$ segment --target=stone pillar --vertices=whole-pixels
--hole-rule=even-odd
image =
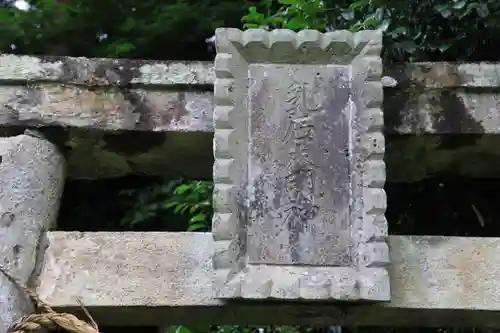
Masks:
[[[217,29],[214,94],[214,215],[212,232],[215,242],[213,262],[216,273],[215,284],[216,298],[333,300],[362,300],[385,301],[390,299],[389,283],[386,209],[383,121],[381,106],[383,98],[381,49],[383,35],[378,31],[336,31],[323,34],[312,29],[295,33],[289,30],[257,30]]]
[[[0,265],[12,275],[18,278],[23,283],[31,287],[35,284],[41,267],[46,246],[46,232],[55,226],[65,178],[65,162],[64,158],[53,144],[42,138],[26,135],[21,135],[13,137],[0,138]],[[4,274],[0,274],[0,333],[5,333],[11,323],[24,315],[31,313],[33,309],[29,301],[18,288],[7,279]]]

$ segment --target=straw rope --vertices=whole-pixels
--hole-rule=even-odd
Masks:
[[[62,329],[70,333],[99,333],[98,328],[82,304],[82,308],[89,318],[91,323],[87,323],[68,313],[57,313],[48,305],[42,301],[34,291],[22,285],[19,280],[12,276],[0,265],[0,271],[18,288],[30,299],[34,306],[36,313],[24,316],[12,324],[7,331],[7,333],[30,333],[44,328],[49,330],[58,329]]]

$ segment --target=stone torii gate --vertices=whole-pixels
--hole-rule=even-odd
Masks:
[[[467,115],[455,115],[428,102],[441,88],[498,87],[497,65],[421,64],[392,69],[399,82],[412,88],[402,105],[384,105],[384,111],[399,109],[385,125],[382,110],[381,34],[373,31],[331,33],[221,29],[217,31],[217,56],[214,64],[164,63],[101,59],[0,56],[0,121],[9,133],[28,127],[40,127],[40,131],[7,137],[0,140],[0,183],[0,248],[1,264],[25,284],[35,286],[40,296],[57,310],[79,313],[76,296],[80,297],[100,325],[145,325],[162,327],[171,323],[308,324],[459,326],[499,326],[499,276],[499,238],[387,236],[384,153],[389,162],[382,130],[398,134],[442,133],[498,133],[498,111],[491,110],[493,95],[460,96]],[[110,177],[141,171],[151,174],[203,177],[212,172],[215,183],[213,233],[91,233],[53,231],[65,176],[77,178]],[[0,274],[0,333],[4,332],[13,321],[32,310],[15,286]],[[133,130],[138,142],[142,132],[153,132],[140,151],[121,154],[123,147],[112,146],[109,131]],[[171,164],[175,146],[185,153]],[[184,85],[199,88],[195,93],[178,88]],[[198,158],[196,166],[188,166],[193,154]],[[42,128],[46,126],[61,127],[53,133]],[[214,93],[204,90],[213,83]]]

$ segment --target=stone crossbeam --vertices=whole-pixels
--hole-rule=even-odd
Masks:
[[[16,126],[54,126],[116,130],[212,132],[213,96],[211,90],[215,76],[212,62],[161,62],[138,60],[95,59],[62,57],[43,57],[0,55],[0,125]],[[399,84],[394,88],[387,88],[384,95],[385,133],[407,134],[426,133],[448,134],[481,133],[500,134],[500,113],[498,109],[500,77],[500,64],[467,64],[438,62],[395,65],[385,70],[385,74],[396,79]]]
[[[74,312],[81,315],[76,298],[80,297],[99,325],[137,326],[142,325],[160,326],[174,324],[286,324],[329,325],[333,324],[393,326],[452,326],[496,327],[500,324],[500,238],[485,238],[389,236],[392,265],[389,270],[391,281],[391,301],[383,304],[350,304],[334,303],[317,305],[280,302],[235,302],[225,303],[212,297],[211,280],[213,276],[211,261],[213,242],[211,233],[164,233],[160,232],[142,233],[114,233],[50,232],[45,264],[40,279],[38,291],[41,297],[60,311]]]

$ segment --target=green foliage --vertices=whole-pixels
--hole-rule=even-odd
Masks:
[[[188,225],[188,231],[202,231],[209,230],[211,226],[211,218],[213,214],[212,207],[212,203],[213,183],[206,181],[198,181],[194,182],[181,184],[175,188],[173,195],[167,200],[165,207],[168,209],[172,209],[175,213],[182,214],[186,214],[189,216]]]
[[[496,0],[337,0],[235,0],[203,0],[197,1],[175,0],[160,1],[154,0],[111,0],[103,2],[96,0],[35,0],[29,1],[37,10],[24,11],[8,7],[9,1],[0,1],[0,52],[11,52],[25,54],[63,55],[97,57],[120,57],[149,59],[188,60],[194,59],[207,60],[213,57],[204,41],[213,34],[215,28],[223,26],[253,28],[259,27],[268,29],[285,28],[296,30],[307,28],[320,30],[347,29],[354,31],[362,29],[382,29],[385,33],[386,61],[463,60],[499,61],[500,55],[494,48],[500,43],[500,1]]]
[[[280,6],[273,15],[273,4],[272,0],[266,0],[262,2],[266,13],[259,12],[256,6],[251,6],[247,15],[243,16],[242,21],[245,22],[244,28],[261,28],[265,29],[280,28],[285,28],[294,30],[305,29],[309,29],[324,30],[326,26],[326,21],[324,17],[325,11],[322,0],[278,0]]]
[[[239,19],[248,7],[244,1],[224,0],[202,0],[198,1],[172,0],[159,1],[153,0],[33,0],[29,2],[35,6],[37,10],[24,11],[13,8],[0,8],[0,52],[27,54],[62,55],[96,57],[119,57],[168,60],[208,59],[212,57],[204,41],[213,34],[215,28],[222,26],[240,26]]]
[[[175,326],[170,326],[167,331],[167,333],[192,333],[192,331],[188,328],[184,326],[180,325],[173,325]]]
[[[307,28],[321,30],[347,29],[351,31],[358,31],[364,29],[379,29],[384,31],[385,61],[465,60],[500,60],[500,56],[493,53],[491,47],[500,41],[500,0],[421,0],[417,1],[397,0],[345,0],[341,1],[325,0],[277,0],[277,9],[271,10],[275,2],[263,1],[257,6],[250,7],[247,15],[242,18],[245,28],[264,28],[268,29],[285,28],[296,30]]]
[[[212,213],[212,199],[213,183],[208,181],[199,181],[185,182],[179,181],[172,181],[166,184],[154,185],[139,190],[135,189],[123,190],[121,194],[130,198],[133,203],[129,210],[121,220],[121,225],[130,229],[142,224],[147,224],[151,221],[164,214],[173,213],[181,216],[187,220],[187,231],[206,231],[210,230]]]

